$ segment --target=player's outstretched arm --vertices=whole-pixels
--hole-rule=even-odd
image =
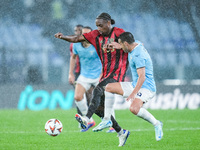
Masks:
[[[69,35],[65,36],[61,33],[59,32],[54,35],[54,36],[59,39],[65,40],[66,41],[75,43],[85,41],[85,37],[84,39],[83,35]]]

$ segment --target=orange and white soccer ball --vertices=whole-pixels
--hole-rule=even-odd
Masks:
[[[55,136],[59,135],[62,131],[63,127],[61,121],[60,121],[57,119],[50,119],[46,122],[45,126],[45,130],[47,134],[51,136]]]

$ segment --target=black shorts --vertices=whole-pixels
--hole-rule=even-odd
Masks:
[[[100,110],[98,109],[103,110],[101,109],[105,110],[104,109],[105,95],[104,94],[105,88],[108,83],[112,83],[119,82],[112,78],[108,78],[100,82],[97,86],[100,88],[101,88],[101,92],[103,92],[101,98],[100,104],[97,110]]]
[[[76,81],[80,74],[80,72],[76,72],[74,73],[75,75],[75,81]]]

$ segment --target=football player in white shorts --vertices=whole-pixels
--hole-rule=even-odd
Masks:
[[[104,113],[105,113],[103,121],[99,125],[92,130],[96,132],[102,130],[105,128],[112,126],[112,122],[110,121],[112,110],[114,103],[114,93],[122,95],[127,99],[127,101],[131,102],[130,108],[129,108],[132,113],[137,116],[147,121],[152,124],[155,128],[155,136],[157,141],[161,140],[163,136],[163,132],[162,129],[163,123],[155,118],[150,112],[143,108],[143,104],[146,103],[154,97],[156,93],[156,87],[153,75],[153,66],[151,58],[149,54],[141,42],[135,40],[133,36],[130,32],[124,32],[119,36],[118,43],[114,42],[109,45],[112,48],[120,49],[121,48],[128,53],[128,58],[131,70],[133,82],[122,82],[110,83],[106,85],[105,92],[105,109]]]
[[[95,86],[99,83],[99,79],[101,74],[102,68],[101,62],[96,51],[95,47],[86,41],[79,43],[74,43],[73,46],[73,53],[70,59],[69,79],[73,84],[75,81],[75,77],[73,72],[75,65],[76,56],[79,56],[80,63],[81,69],[80,74],[76,82],[75,91],[75,95],[74,97],[76,106],[78,107],[81,112],[83,116],[85,116],[88,110],[87,100],[86,99],[85,92],[91,88],[89,87]],[[86,129],[82,129],[81,132],[85,132],[86,131],[90,128],[96,125],[92,118],[90,118],[90,123],[89,121]],[[93,30],[89,27],[83,27],[82,29],[82,33],[87,33]]]

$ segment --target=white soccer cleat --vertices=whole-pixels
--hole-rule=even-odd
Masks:
[[[155,133],[156,141],[160,141],[162,139],[163,135],[162,126],[163,128],[163,124],[160,120],[158,124],[158,125],[155,126]]]
[[[86,129],[87,128],[87,124],[88,124],[85,118],[78,114],[75,115],[76,120],[80,123],[82,129]]]
[[[105,120],[103,119],[101,123],[93,129],[93,132],[97,132],[102,130],[106,128],[112,127],[112,121],[110,120]]]
[[[119,143],[118,147],[124,146],[126,142],[128,137],[129,137],[130,133],[130,131],[123,129],[123,134],[119,135],[118,134],[119,139]]]

